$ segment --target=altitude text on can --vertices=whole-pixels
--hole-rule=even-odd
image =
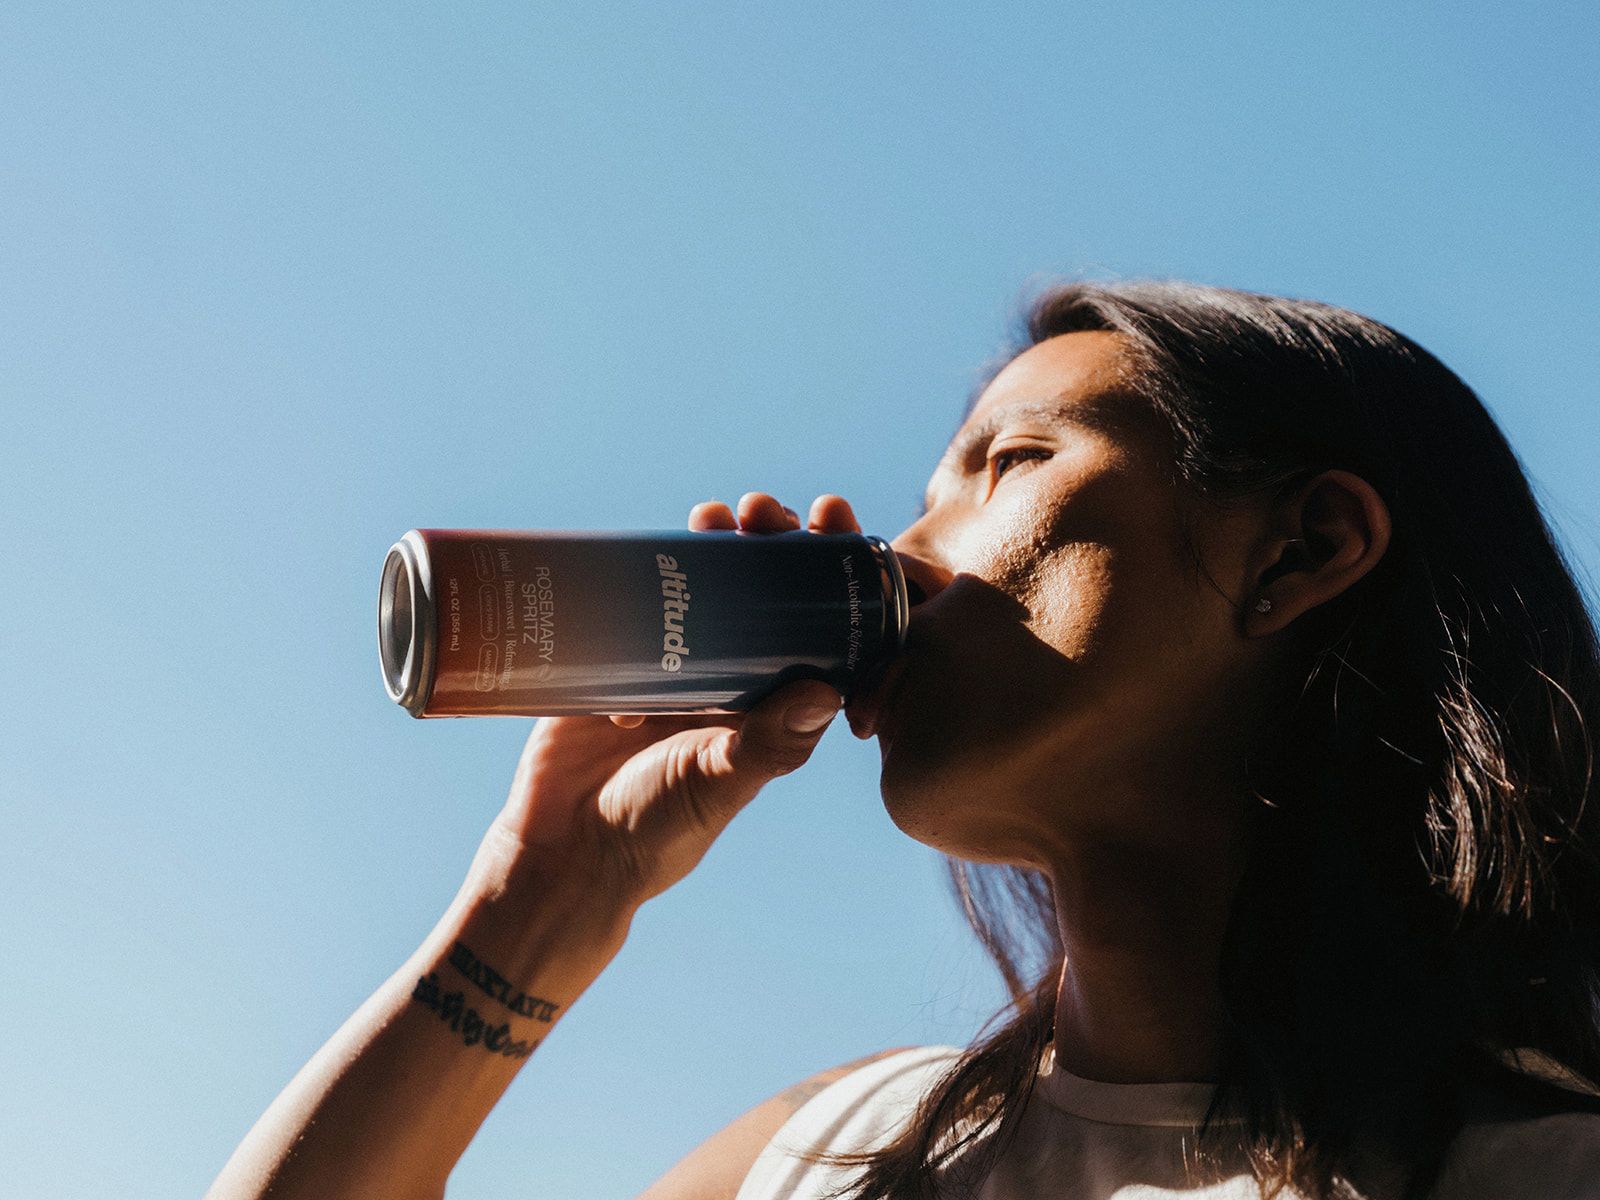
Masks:
[[[857,684],[903,649],[907,608],[904,577],[888,543],[867,535],[810,533],[427,530],[411,530],[392,547],[383,568],[378,616],[381,669],[388,694],[416,716],[743,712],[768,693],[798,677],[822,678],[848,698]]]

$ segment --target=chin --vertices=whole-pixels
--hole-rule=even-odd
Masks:
[[[974,721],[977,711],[968,707],[953,721],[948,710],[937,712],[899,710],[879,736],[881,759],[880,792],[887,814],[900,831],[942,853],[977,862],[1017,862],[1016,836],[1004,836],[1009,797],[1020,804],[1027,791],[1020,768],[1030,739],[1025,725],[995,719]]]

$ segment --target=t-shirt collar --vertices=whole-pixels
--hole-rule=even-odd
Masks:
[[[1036,1084],[1038,1093],[1056,1108],[1071,1115],[1102,1123],[1121,1125],[1198,1127],[1211,1101],[1217,1085],[1207,1082],[1113,1083],[1091,1080],[1072,1074],[1056,1062],[1053,1043],[1043,1054]]]

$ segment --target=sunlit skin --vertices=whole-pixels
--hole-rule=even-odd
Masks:
[[[1054,1051],[1066,1071],[1112,1083],[1216,1079],[1219,1067],[1219,945],[1253,824],[1244,761],[1265,739],[1273,708],[1291,698],[1303,616],[1369,573],[1389,543],[1389,517],[1374,491],[1356,475],[1333,469],[1223,510],[1171,482],[1165,429],[1132,388],[1123,343],[1108,333],[1071,333],[1037,344],[1010,362],[985,389],[929,481],[928,510],[893,541],[915,595],[905,651],[886,676],[853,684],[846,715],[855,734],[879,738],[882,801],[907,835],[960,859],[1034,867],[1052,884],[1065,956],[1054,1006]],[[419,980],[458,968],[461,947],[558,1018],[620,952],[638,909],[692,872],[728,823],[773,778],[804,767],[841,697],[826,680],[797,679],[738,713],[542,717],[529,733],[505,805],[487,830],[454,902],[415,953],[317,1052],[252,1128],[208,1193],[214,1196],[443,1195],[449,1174],[519,1067],[488,1043],[445,1037]],[[793,1107],[781,1096],[718,1134],[661,1194],[730,1194]],[[734,511],[714,501],[691,510],[690,529],[770,533],[801,528],[801,516],[768,494],[749,492]],[[818,532],[861,532],[846,500],[824,494],[811,505],[805,527]],[[1193,570],[1178,531],[1192,526],[1202,569]]]
[[[1130,369],[1118,334],[1082,331],[1047,339],[1013,359],[984,390],[928,483],[929,510],[892,542],[908,573],[927,595],[913,612],[902,674],[879,724],[882,799],[897,827],[923,843],[966,860],[1032,866],[1052,881],[1066,957],[1056,1004],[1055,1053],[1068,1071],[1109,1082],[1215,1079],[1218,1067],[1218,966],[1222,933],[1246,850],[1245,759],[1274,706],[1293,696],[1294,619],[1351,586],[1379,561],[1391,536],[1387,510],[1368,483],[1347,471],[1327,470],[1286,494],[1217,508],[1174,487],[1165,427],[1128,386]],[[694,507],[690,528],[771,531],[799,528],[799,515],[768,494],[749,493],[734,511],[715,501]],[[848,502],[825,494],[809,510],[806,527],[819,532],[860,531]],[[1180,539],[1180,511],[1187,511],[1205,570],[1192,569]],[[992,420],[991,435],[955,449]]]

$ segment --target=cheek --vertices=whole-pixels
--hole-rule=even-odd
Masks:
[[[1110,553],[1103,547],[1077,545],[1061,548],[1043,558],[1025,548],[1018,554],[998,554],[987,562],[970,564],[984,582],[956,583],[943,599],[940,613],[925,616],[927,639],[897,698],[898,717],[894,748],[902,766],[914,763],[960,774],[970,768],[994,782],[1032,759],[1044,745],[1068,736],[1100,707],[1096,692],[1104,687],[1109,657],[1101,650],[1108,600],[1113,584]]]
[[[1177,590],[1181,581],[1173,531],[1160,521],[1158,499],[1114,477],[1097,477],[1052,492],[1019,488],[1015,499],[987,511],[953,550],[963,576],[921,616],[928,639],[900,702],[904,719],[885,760],[884,791],[908,818],[916,803],[970,805],[972,790],[1018,783],[1042,760],[1068,752],[1082,767],[1126,752],[1125,740],[1142,729],[1137,714],[1183,674],[1187,657],[1174,644],[1192,635],[1192,601]]]
[[[1118,595],[1125,557],[1114,550],[1113,534],[1104,528],[1088,529],[1080,507],[1076,512],[1063,498],[1041,503],[1037,497],[1033,506],[1019,505],[1003,517],[997,537],[992,531],[972,560],[972,570],[1012,602],[1021,621],[1038,642],[1073,660],[1092,652],[1109,609]]]
[[[1104,540],[1062,539],[1060,525],[1016,520],[1005,538],[989,540],[987,552],[970,560],[970,570],[982,579],[941,624],[943,669],[916,706],[917,751],[947,762],[973,754],[1003,775],[1005,758],[1022,768],[1038,754],[1052,754],[1064,746],[1091,758],[1139,735],[1136,715],[1166,696],[1186,693],[1186,677],[1194,668],[1198,614],[1159,531],[1127,527],[1097,533]]]
[[[1116,654],[1142,659],[1137,645],[1128,645],[1122,639],[1141,629],[1145,639],[1185,634],[1194,585],[1186,580],[1179,524],[1160,482],[1126,468],[1077,477],[1066,486],[1030,489],[1000,516],[999,536],[990,540],[984,556],[986,577],[1027,609],[1029,625],[1044,642],[1077,660],[1112,650],[1109,641],[1117,641]]]
[[[1108,631],[1126,607],[1127,584],[1123,576],[1123,562],[1106,546],[1080,543],[1060,548],[1034,564],[1025,581],[1025,600],[1030,630],[1039,641],[1074,663],[1090,663],[1101,656]]]

